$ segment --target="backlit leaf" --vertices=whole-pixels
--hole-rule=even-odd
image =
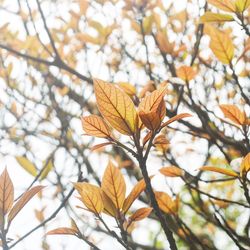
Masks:
[[[94,88],[98,107],[100,112],[106,121],[108,121],[112,127],[121,133],[127,135],[133,135],[136,129],[136,111],[133,102],[129,96],[124,92],[116,86],[101,80],[94,79]]]
[[[150,213],[152,212],[153,208],[149,207],[144,207],[146,208],[141,208],[135,211],[135,213],[131,214],[133,215],[129,217],[129,221],[138,221],[143,219],[149,216]]]
[[[208,166],[204,166],[198,169],[201,169],[199,170],[206,171],[210,171],[215,172],[229,176],[236,177],[238,177],[238,174],[232,170],[228,169],[221,168],[219,167]]]
[[[101,187],[105,194],[109,197],[116,207],[118,209],[122,209],[125,198],[126,190],[126,186],[123,175],[119,169],[113,165],[114,164],[110,161],[103,175]]]
[[[147,35],[151,33],[153,21],[154,21],[154,16],[152,15],[148,16],[146,16],[143,20],[143,31],[145,35]]]
[[[107,138],[111,137],[111,134],[109,126],[106,123],[102,118],[96,115],[88,115],[90,116],[81,117],[82,125],[84,131],[89,135],[102,138]]]
[[[73,228],[62,227],[52,230],[50,230],[50,231],[45,234],[47,235],[77,235],[78,233],[79,232],[75,229]]]
[[[145,189],[146,187],[146,185],[144,179],[143,179],[136,183],[136,184],[133,188],[130,193],[127,197],[124,202],[123,207],[122,209],[125,214],[126,214],[126,213],[129,209],[133,203]]]
[[[157,90],[156,90],[151,93],[145,97],[144,97],[140,103],[138,108],[139,112],[139,117],[140,115],[141,120],[146,127],[151,130],[157,129],[160,125],[161,122],[164,118],[166,114],[166,108],[164,99],[163,99],[166,93],[166,88],[162,88]]]
[[[235,3],[236,10],[241,13],[245,10],[250,6],[250,0],[236,0]]]
[[[13,204],[14,200],[14,189],[13,185],[6,168],[2,173],[0,177],[0,211],[1,221],[5,214],[9,213],[8,212],[11,208]]]
[[[101,190],[99,187],[89,183],[83,182],[77,182],[79,183],[74,183],[74,186],[76,190],[77,190],[81,197],[81,200],[86,207],[92,212],[96,214],[100,214],[103,210],[104,207],[102,199]]]
[[[40,185],[38,186],[32,187],[31,189],[26,191],[18,200],[14,205],[10,211],[8,215],[8,222],[10,223],[22,209],[33,197],[34,196],[45,187]]]
[[[174,122],[182,119],[188,117],[189,117],[193,116],[187,113],[182,113],[180,114],[175,116],[171,118],[166,122],[161,125],[161,129],[162,128],[169,125],[170,124]]]
[[[130,83],[124,82],[119,82],[118,85],[125,93],[131,97],[134,97],[132,96],[136,95],[136,90],[135,86],[131,85]]]
[[[164,167],[159,170],[161,174],[162,173],[164,176],[173,177],[179,177],[183,176],[184,172],[183,170],[175,166],[167,166],[169,167]]]
[[[105,142],[107,143],[102,143],[95,145],[91,148],[91,151],[94,151],[109,145],[113,145],[115,143],[111,142]]]
[[[40,176],[40,180],[42,180],[46,178],[49,173],[53,168],[53,164],[52,160],[49,160],[48,162],[43,168],[42,172]]]
[[[177,76],[186,82],[190,81],[190,80],[194,79],[194,78],[196,74],[196,73],[193,69],[192,67],[188,66],[183,66],[179,67],[176,71]]]
[[[104,208],[103,212],[111,216],[116,218],[117,216],[117,211],[116,207],[110,198],[106,195],[104,191],[102,189],[102,196],[104,207]]]
[[[241,125],[245,124],[246,118],[245,112],[242,112],[237,106],[233,105],[226,105],[224,104],[219,106],[226,118],[230,119],[233,122],[239,125]]]
[[[174,48],[174,43],[170,43],[168,38],[167,34],[163,33],[165,32],[159,31],[158,31],[156,35],[156,40],[159,48],[163,53],[170,54],[173,52]]]
[[[234,56],[234,46],[230,37],[228,33],[224,32],[221,31],[211,26],[209,26],[207,30],[211,39],[209,44],[211,49],[215,55],[222,63],[226,64],[230,64]]]
[[[208,12],[207,12],[200,18],[200,22],[202,23],[211,22],[223,22],[234,21],[234,20],[233,16],[227,14],[223,14]]]
[[[16,157],[16,159],[20,166],[22,167],[29,173],[33,176],[36,176],[37,174],[37,170],[34,164],[25,157],[21,156],[20,157]]]
[[[148,111],[150,112],[139,111],[139,116],[142,122],[148,129],[153,130],[160,128],[161,120],[159,116],[156,111]],[[165,105],[164,101],[163,103],[162,101],[163,105]]]
[[[234,1],[228,0],[208,0],[208,4],[209,3],[222,10],[230,12],[235,12],[236,8],[235,10],[235,6],[233,2]]]
[[[173,200],[167,193],[161,192],[155,192],[155,196],[160,209],[166,213],[176,213],[178,208],[177,200]]]
[[[240,168],[241,175],[244,173],[246,173],[250,171],[250,153],[249,153],[243,158]]]

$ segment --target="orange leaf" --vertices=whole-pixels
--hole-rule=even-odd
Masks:
[[[92,212],[96,214],[98,214],[102,212],[104,207],[101,193],[101,189],[99,187],[89,183],[83,182],[82,183],[78,182],[79,183],[74,183],[74,186],[76,190],[77,190],[81,197],[81,200],[86,207]]]
[[[174,48],[174,43],[171,43],[169,42],[167,34],[163,33],[165,32],[159,31],[158,31],[156,35],[156,40],[159,48],[163,53],[170,54],[173,52]]]
[[[158,134],[160,135],[156,136],[153,142],[153,143],[155,146],[158,145],[166,145],[170,144],[169,140],[167,140],[166,135],[162,134]]]
[[[104,191],[102,189],[102,193],[101,191],[104,207],[104,208],[103,212],[111,216],[116,218],[117,216],[117,211],[116,207],[110,198],[106,195]]]
[[[138,221],[143,219],[149,216],[150,213],[152,212],[153,208],[149,207],[144,207],[146,208],[141,208],[135,211],[135,213],[131,214],[133,215],[129,217],[129,221],[133,222],[134,221]]]
[[[125,200],[123,206],[122,211],[123,209],[123,211],[125,215],[133,203],[145,189],[146,187],[146,185],[144,179],[143,179],[136,183],[136,184],[133,188],[130,193]]]
[[[47,235],[77,235],[78,233],[78,231],[76,229],[64,227],[61,227],[50,231],[45,234]]]
[[[31,189],[26,191],[18,200],[14,205],[10,211],[8,215],[8,222],[10,223],[15,217],[22,209],[33,197],[35,195],[45,187],[40,185],[38,186],[32,187]]]
[[[133,135],[136,129],[136,110],[132,100],[128,95],[116,86],[106,82],[98,79],[94,79],[94,88],[98,107],[100,112],[104,118],[104,119],[108,121],[112,127],[121,133],[127,135]]]
[[[225,175],[234,177],[238,177],[238,174],[232,170],[228,169],[219,168],[219,167],[208,166],[204,166],[198,169],[201,169],[199,170],[206,171],[210,171],[220,173]]]
[[[183,176],[184,172],[183,170],[175,166],[171,166],[167,167],[164,167],[159,170],[161,174],[162,173],[164,176],[173,177],[179,177]]]
[[[149,131],[143,139],[143,146],[149,141],[152,136],[152,131]]]
[[[84,131],[89,135],[102,138],[110,138],[111,136],[110,128],[102,118],[96,115],[88,115],[90,116],[82,117],[81,116],[82,126]]]
[[[240,168],[242,169],[240,171],[242,176],[243,173],[248,173],[246,172],[250,171],[250,153],[248,153],[244,158],[242,161],[241,166]]]
[[[156,90],[151,93],[144,98],[143,99],[140,103],[138,108],[139,112],[139,115],[143,123],[148,129],[153,130],[159,128],[161,122],[164,118],[166,114],[166,108],[165,104],[164,99],[163,99],[166,93],[166,88],[163,88]]]
[[[157,148],[155,149],[161,152],[166,152],[169,148],[170,143],[168,139],[167,140],[166,135],[162,134],[158,134],[160,135],[156,136],[153,142],[153,145]]]
[[[234,3],[230,0],[208,0],[208,4],[209,3],[222,10],[230,12],[234,12],[236,11]]]
[[[122,175],[120,170],[116,167],[115,167],[111,161],[110,161],[104,173],[101,186],[105,194],[109,197],[116,207],[117,209],[121,209],[123,205],[125,198],[126,190],[126,186],[123,175]]]
[[[112,142],[105,142],[107,143],[102,143],[95,145],[91,148],[91,151],[94,151],[103,147],[106,147],[104,146],[115,144]]]
[[[178,209],[178,200],[172,200],[172,198],[167,194],[163,192],[155,192],[155,196],[160,209],[166,213],[176,213]]]
[[[243,113],[237,106],[233,105],[221,105],[219,106],[223,113],[224,113],[225,117],[229,119],[235,123],[239,125],[244,125],[246,120],[246,116],[244,111]]]
[[[159,128],[161,123],[161,121],[159,115],[158,116],[157,112],[153,111],[147,112],[147,113],[143,111],[139,111],[139,116],[142,122],[147,128],[151,130],[155,130]]]
[[[4,220],[2,220],[4,216],[4,215],[8,213],[12,206],[14,201],[14,189],[13,185],[6,168],[2,173],[0,177],[0,204],[1,222]]]
[[[188,66],[183,66],[179,67],[176,71],[176,73],[178,77],[186,82],[190,81],[190,80],[194,79],[194,78],[196,74],[196,73],[193,69],[192,67]]]
[[[162,128],[169,125],[170,124],[174,122],[182,119],[188,117],[189,117],[193,116],[187,113],[182,113],[180,114],[175,116],[171,118],[166,122],[162,124],[161,128]]]

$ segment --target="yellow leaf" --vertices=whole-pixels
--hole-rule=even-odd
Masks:
[[[83,182],[82,183],[78,182],[79,183],[74,183],[74,186],[76,190],[77,190],[81,197],[81,200],[86,207],[92,212],[96,214],[100,214],[103,210],[104,207],[102,199],[101,190],[99,187],[89,183]]]
[[[101,34],[101,35],[105,35],[105,29],[102,25],[102,24],[96,21],[92,20],[91,19],[88,23],[90,27],[91,27],[97,30],[97,32]]]
[[[42,172],[40,176],[40,180],[42,180],[46,178],[49,173],[53,168],[53,165],[52,160],[49,160],[47,164],[44,166],[43,165],[43,169]]]
[[[0,177],[0,214],[1,218],[0,219],[1,223],[3,222],[5,214],[9,213],[8,212],[11,208],[13,204],[14,200],[14,189],[13,185],[6,168],[2,173]]]
[[[104,118],[104,119],[108,121],[112,127],[121,133],[127,135],[133,135],[136,129],[136,110],[133,102],[127,94],[118,88],[116,86],[98,79],[94,79],[94,88],[98,107],[100,112]]]
[[[22,209],[33,197],[35,195],[45,187],[43,186],[39,186],[41,185],[33,187],[31,189],[26,191],[18,200],[14,205],[10,211],[8,215],[8,222],[10,225],[10,223]]]
[[[190,80],[194,79],[194,78],[196,74],[196,73],[193,69],[192,67],[188,66],[182,66],[178,68],[176,72],[177,76],[186,82],[190,81]]]
[[[245,10],[250,6],[250,0],[237,0],[235,1],[235,5],[237,12],[240,12],[241,13]]]
[[[155,192],[155,196],[160,209],[166,213],[176,213],[178,209],[177,200],[176,201],[172,200],[172,198],[167,194],[163,192]]]
[[[230,12],[235,12],[236,8],[235,10],[235,6],[234,3],[230,0],[208,0],[208,4],[209,3],[222,10]]]
[[[208,12],[206,12],[202,17],[201,15],[200,21],[201,23],[212,22],[223,22],[234,21],[234,20],[233,16],[227,14],[223,14]]]
[[[90,116],[81,117],[82,125],[84,131],[89,135],[102,138],[110,138],[111,136],[111,132],[109,127],[105,121],[100,117],[96,115],[88,115]]]
[[[241,175],[241,177],[243,173],[248,173],[246,172],[250,171],[250,153],[248,153],[244,158],[242,161],[240,169]]]
[[[138,108],[139,112],[139,118],[140,116],[142,122],[148,129],[153,130],[158,129],[160,125],[166,114],[166,108],[164,99],[163,99],[166,93],[166,88],[162,88],[157,90],[156,90],[151,93],[144,98],[142,100],[140,103]]]
[[[45,234],[47,235],[77,235],[78,233],[78,231],[77,230],[73,228],[61,227],[62,228],[58,228],[50,231]]]
[[[130,83],[124,82],[119,82],[118,85],[125,93],[131,97],[134,97],[132,96],[136,95],[136,88],[132,85]]]
[[[126,186],[123,175],[122,175],[120,170],[116,167],[115,167],[111,161],[110,161],[104,173],[101,186],[104,193],[109,197],[116,207],[118,209],[122,209],[125,198],[126,190]]]
[[[211,26],[208,27],[208,32],[211,39],[210,42],[210,47],[213,52],[218,59],[223,63],[226,64],[230,64],[234,56],[234,46],[230,37],[228,33],[224,32],[221,31]]]
[[[208,166],[204,166],[198,169],[201,169],[199,170],[206,171],[210,171],[220,173],[225,175],[234,177],[238,177],[238,174],[232,170],[228,169],[219,168],[219,167]]]
[[[175,116],[171,118],[166,122],[162,124],[161,128],[162,128],[169,125],[170,124],[174,122],[187,117],[189,117],[193,116],[187,113],[182,113],[180,114]]]
[[[233,105],[226,105],[224,104],[219,106],[226,118],[230,119],[233,122],[239,125],[244,125],[246,120],[246,116],[244,111],[243,113],[237,106]]]
[[[37,170],[34,164],[25,157],[19,156],[21,157],[16,157],[17,162],[19,163],[21,167],[22,167],[29,173],[33,176],[36,176],[37,174]]]
[[[100,41],[98,37],[94,37],[87,34],[82,33],[78,33],[77,36],[77,38],[83,42],[88,43],[90,43],[98,45],[100,44]]]
[[[137,221],[141,220],[149,216],[150,213],[152,212],[153,208],[149,207],[144,207],[146,208],[141,208],[135,211],[135,213],[131,214],[133,215],[129,217],[129,220],[130,222]]]
[[[147,35],[151,33],[153,21],[154,21],[154,16],[152,15],[148,16],[146,16],[143,20],[143,30],[145,35]]]
[[[146,187],[146,185],[144,179],[143,179],[136,183],[136,184],[133,188],[130,193],[125,200],[123,206],[122,211],[123,211],[125,215],[133,203],[145,189]]]
[[[164,176],[173,177],[179,177],[183,176],[184,172],[183,170],[175,166],[171,166],[167,167],[164,167],[159,170],[161,174],[162,173]]]

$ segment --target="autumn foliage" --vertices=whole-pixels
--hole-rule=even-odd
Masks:
[[[2,171],[0,178],[0,233],[1,245],[4,250],[15,249],[124,249],[179,250],[249,249],[250,243],[250,68],[250,0],[164,1],[129,0],[19,1],[1,0],[0,14],[7,20],[0,23],[0,128],[1,146],[0,150]]]

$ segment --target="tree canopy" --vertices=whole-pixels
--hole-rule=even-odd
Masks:
[[[248,250],[250,243],[250,73],[250,0],[168,0],[76,0],[72,1],[60,0],[0,0],[0,119],[0,156],[2,172],[0,179],[0,236],[3,249],[119,249],[140,250],[187,249],[194,250],[233,249]],[[27,231],[22,229],[21,223],[26,223]],[[29,212],[35,219],[29,221]]]

